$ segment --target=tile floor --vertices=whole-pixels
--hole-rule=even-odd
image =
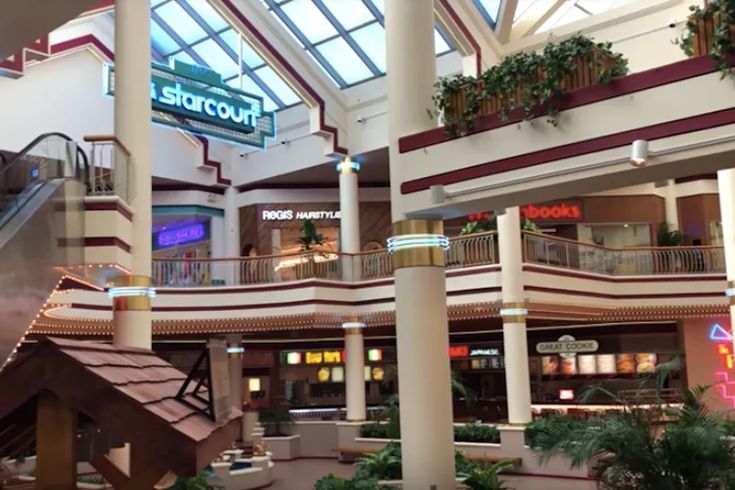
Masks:
[[[340,464],[334,459],[300,459],[295,461],[285,462],[275,462],[274,473],[274,480],[273,485],[267,488],[270,490],[313,490],[315,482],[325,475],[331,473],[344,478],[349,478],[354,474],[355,468],[349,464]]]

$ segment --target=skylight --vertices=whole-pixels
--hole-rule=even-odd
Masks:
[[[524,30],[530,28],[540,23],[530,34],[543,32],[583,19],[590,17],[633,2],[633,0],[518,0],[512,25],[525,24]],[[502,0],[473,0],[475,5],[490,26],[494,28],[500,15]]]
[[[298,96],[278,74],[268,66],[253,49],[212,6],[208,0],[151,0],[151,30],[153,57],[158,62],[167,63],[172,59],[208,67],[221,74],[228,85],[263,97],[265,110],[279,110],[302,102]]]
[[[312,56],[339,87],[344,88],[385,74],[386,68],[384,16],[384,0],[262,0],[276,18],[283,24],[310,56]],[[435,29],[435,51],[437,55],[445,54],[453,49],[440,29]]]

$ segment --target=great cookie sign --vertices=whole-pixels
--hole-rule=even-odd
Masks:
[[[558,341],[537,343],[536,350],[539,354],[558,354],[564,357],[572,357],[578,353],[583,353],[596,352],[599,348],[599,343],[595,340],[577,340],[573,337],[569,335],[563,335]]]

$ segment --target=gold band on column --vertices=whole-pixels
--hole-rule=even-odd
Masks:
[[[361,328],[345,328],[344,331],[346,336],[351,335],[362,335],[363,333],[363,329]]]
[[[503,323],[525,323],[528,313],[526,301],[519,301],[517,302],[508,302],[502,303],[500,310],[500,315],[503,319]]]
[[[151,278],[146,276],[134,275],[127,275],[114,278],[108,294],[113,300],[113,311],[151,311],[151,297],[155,295],[153,288],[151,288]]]
[[[389,250],[391,250],[391,240],[396,244],[392,252],[393,269],[427,266],[434,267],[445,267],[444,247],[439,244],[439,240],[447,238],[443,236],[443,224],[442,220],[426,219],[407,219],[393,224],[394,235],[389,241]],[[423,244],[421,238],[417,239],[414,245],[406,245],[399,242],[403,240],[410,239],[410,237],[424,237]]]
[[[360,163],[352,160],[351,157],[347,156],[341,162],[337,164],[337,169],[339,173],[346,174],[357,173],[360,168]]]

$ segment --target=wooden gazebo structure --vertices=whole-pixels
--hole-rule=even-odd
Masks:
[[[152,351],[132,348],[116,348],[106,344],[47,338],[6,366],[0,374],[0,457],[12,457],[34,446],[37,452],[36,489],[76,489],[76,465],[78,461],[89,461],[102,476],[118,490],[149,490],[170,471],[181,477],[194,476],[235,440],[239,435],[241,412],[233,409],[219,415],[216,422],[206,415],[207,404],[187,391],[180,393],[187,376],[156,356]],[[130,444],[130,469],[128,475],[106,455],[111,447],[119,446]]]

